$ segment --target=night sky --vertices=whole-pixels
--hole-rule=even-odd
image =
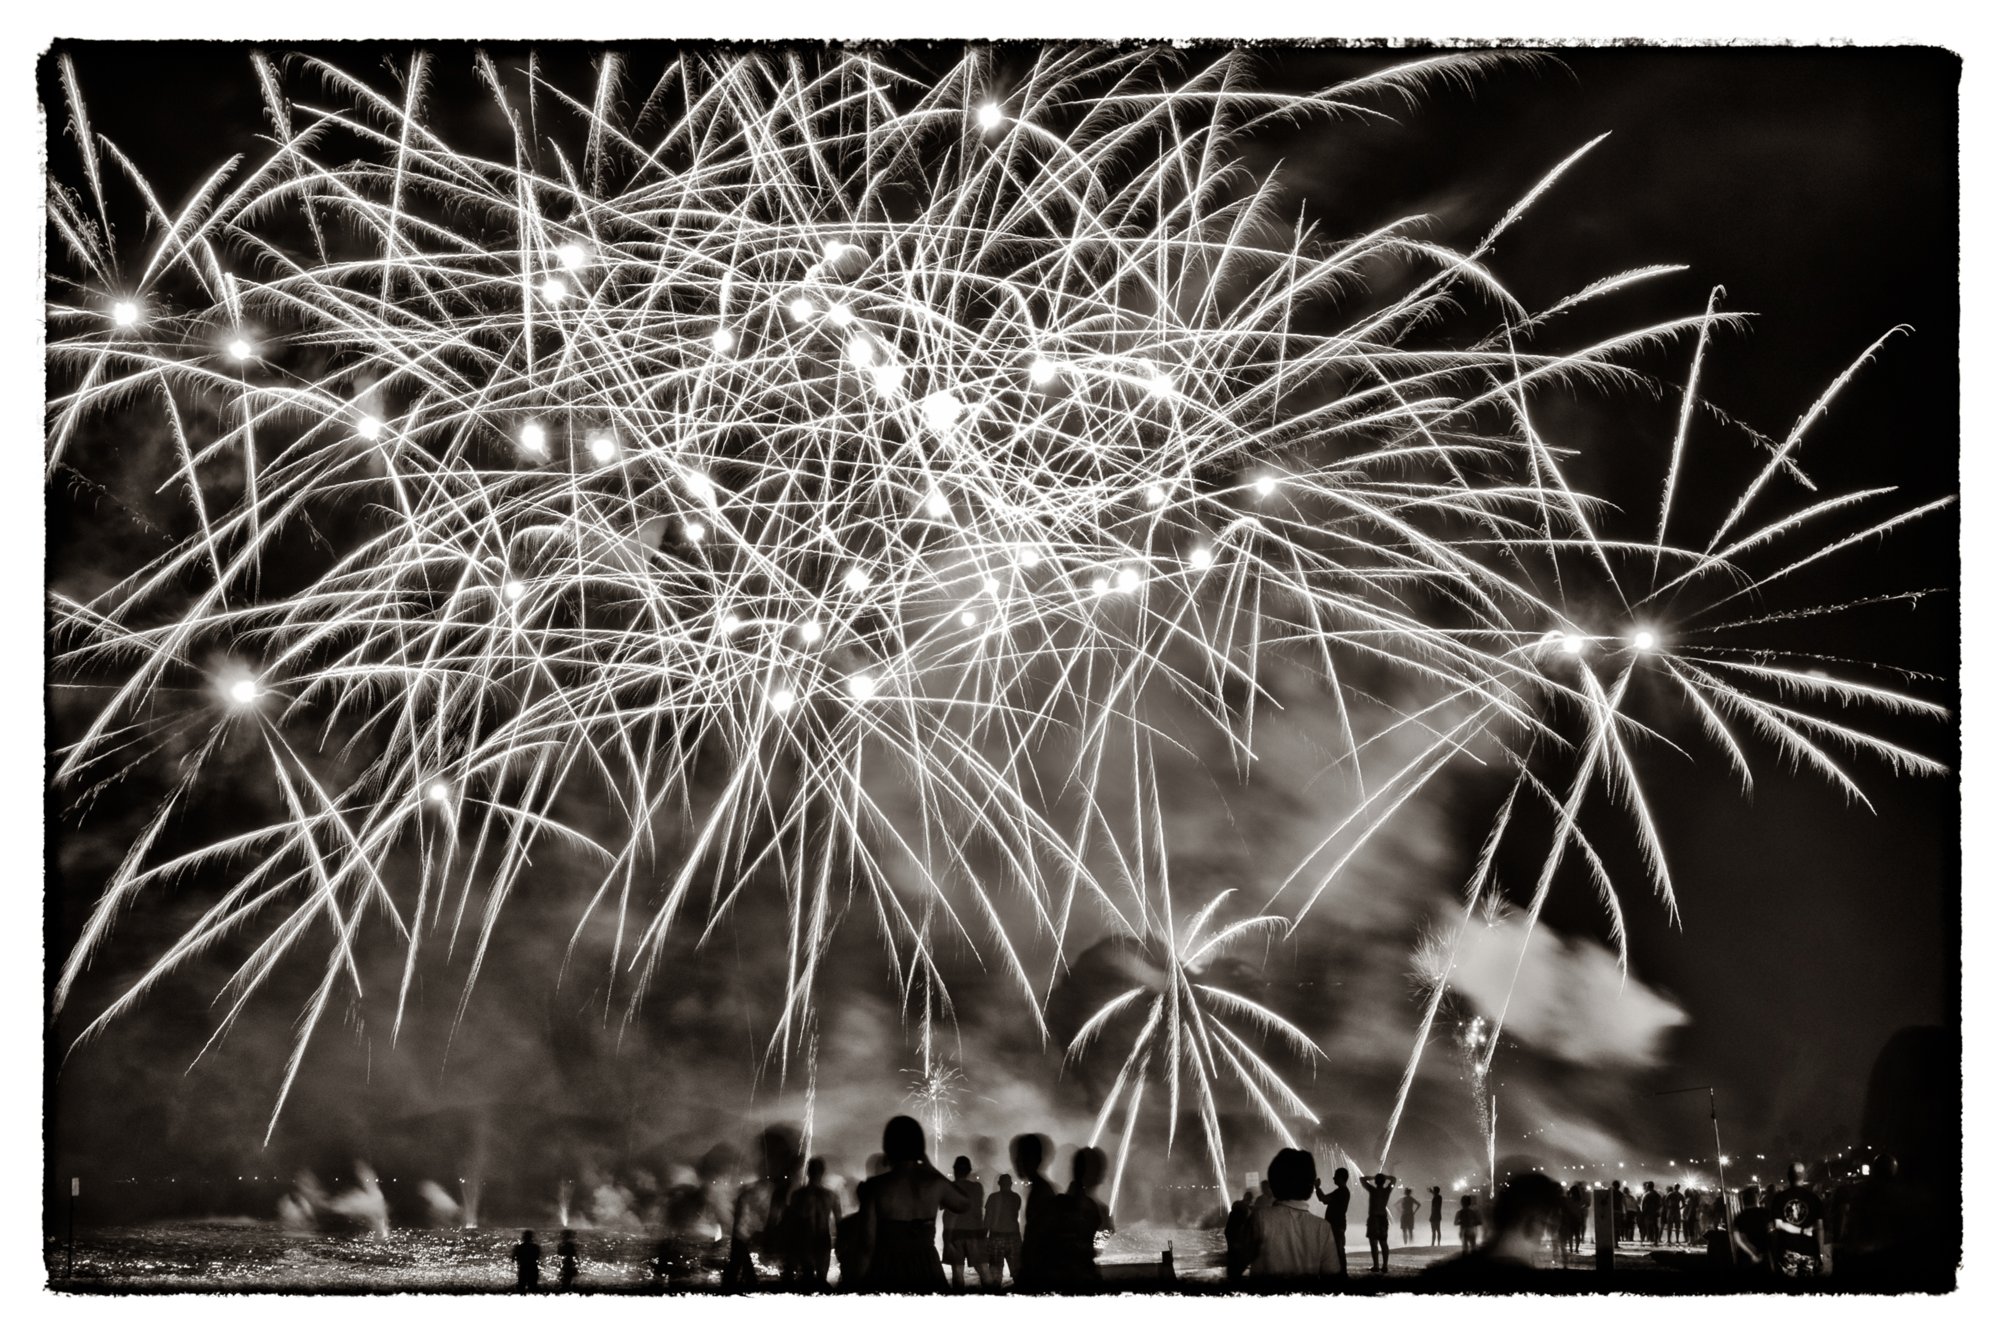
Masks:
[[[1894,483],[1909,507],[1958,487],[1957,58],[1935,50],[1578,49],[1433,91],[1395,123],[1357,122],[1266,136],[1250,166],[1280,167],[1310,214],[1335,235],[1426,212],[1441,242],[1469,245],[1551,166],[1600,132],[1611,135],[1507,235],[1491,263],[1533,308],[1613,272],[1659,262],[1689,267],[1581,314],[1576,334],[1695,313],[1717,284],[1727,309],[1757,314],[1747,333],[1721,335],[1704,365],[1704,392],[1736,416],[1778,437],[1870,342],[1897,323],[1911,326],[1858,375],[1811,437],[1802,462],[1825,490]],[[1544,1126],[1666,1157],[1702,1152],[1709,1124],[1699,1094],[1655,1100],[1653,1090],[1714,1084],[1729,1148],[1858,1142],[1864,1087],[1880,1047],[1899,1028],[1958,1022],[1959,833],[1956,778],[1898,779],[1863,757],[1852,764],[1875,809],[1854,808],[1822,780],[1755,751],[1756,793],[1748,798],[1690,727],[1693,762],[1656,750],[1644,762],[1679,893],[1680,927],[1647,895],[1636,855],[1611,865],[1625,890],[1635,980],[1661,1002],[1656,1056],[1628,1061],[1598,1047],[1556,1056],[1557,1033],[1500,1055],[1501,1148]],[[692,1155],[744,1106],[752,1065],[734,1034],[756,1024],[759,921],[746,918],[707,955],[683,957],[693,981],[619,1048],[591,1017],[589,982],[555,985],[543,931],[566,933],[566,899],[557,888],[519,902],[521,918],[450,1062],[440,1041],[457,986],[436,977],[426,1025],[394,1051],[366,1020],[327,1030],[273,1147],[284,1165],[332,1167],[353,1154],[485,1156],[530,1173],[556,1166],[518,1137],[567,1130],[606,1160],[641,1136],[659,1155]],[[51,1076],[52,1174],[269,1160],[259,1148],[291,1009],[281,997],[259,1005],[203,1068],[183,1074],[214,1022],[212,975],[191,974]],[[1367,1151],[1417,1012],[1402,975],[1418,931],[1462,880],[1496,790],[1467,774],[1393,830],[1336,901],[1353,934],[1310,933],[1244,963],[1301,1010],[1353,997],[1375,1013],[1319,1025],[1338,1061],[1310,1079],[1331,1140]],[[71,46],[95,127],[142,166],[171,205],[230,151],[255,151],[258,93],[241,46]],[[1888,589],[1948,588],[1920,603],[1863,608],[1819,629],[1837,651],[1938,677],[1912,689],[1957,710],[1959,518],[1955,507],[1818,568],[1790,602],[1849,599]],[[1583,447],[1579,484],[1639,509],[1653,501],[1679,393],[1657,401],[1590,393],[1546,407],[1544,425]],[[1198,781],[1168,793],[1185,818],[1183,855],[1211,846],[1217,873],[1258,871],[1252,847],[1286,843],[1313,814],[1287,802],[1282,754],[1270,783],[1226,794]],[[829,1136],[855,1150],[902,1092],[892,1006],[857,997],[842,1018],[855,1074],[822,1073]],[[133,811],[113,791],[81,823],[50,821],[50,960],[65,954]],[[1473,1132],[1441,1052],[1413,1107],[1408,1149],[1438,1168],[1470,1159]],[[1047,1085],[1052,1066],[968,976],[970,1058]],[[118,518],[51,490],[50,581],[85,580]],[[184,900],[134,912],[94,977],[98,1001],[186,915]],[[1049,1094],[967,1110],[980,1133],[1003,1134],[1010,1114],[1055,1113],[1059,1143],[1093,1104],[1088,1074]],[[1300,89],[1385,63],[1377,52],[1265,49],[1273,83]],[[1587,889],[1562,889],[1545,920],[1583,956],[1606,936],[1603,914]],[[1872,730],[1957,767],[1957,726],[1869,717]],[[67,181],[75,170],[45,62],[51,169]],[[1050,1013],[1058,1027],[1099,981],[1086,956]],[[1691,511],[1722,510],[1737,490],[1694,476],[1683,493]],[[857,993],[878,983],[879,961],[862,946],[842,963]],[[1683,381],[1686,345],[1641,358],[1669,386]],[[465,86],[466,48],[437,47],[445,88]],[[782,1115],[798,1087],[764,1084],[752,1114]],[[376,71],[387,48],[347,47],[334,55],[347,68]],[[692,1106],[678,1121],[647,1125],[648,1106],[664,1096]],[[49,1045],[56,1058],[77,1020],[65,1012]],[[52,738],[75,719],[52,699]],[[1516,894],[1533,863],[1505,863]],[[556,69],[582,56],[544,47]],[[1706,440],[1726,470],[1729,442]],[[441,88],[435,118],[457,114]]]

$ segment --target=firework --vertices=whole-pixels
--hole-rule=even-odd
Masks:
[[[1202,982],[1201,965],[1231,939],[1301,922],[1367,838],[1457,759],[1476,757],[1515,777],[1468,898],[1483,894],[1495,846],[1530,806],[1555,820],[1526,918],[1532,927],[1564,861],[1585,861],[1624,943],[1618,896],[1584,827],[1587,794],[1608,787],[1668,909],[1673,889],[1634,765],[1636,677],[1665,682],[1742,775],[1752,735],[1858,796],[1843,749],[1922,771],[1937,765],[1807,704],[1939,712],[1853,663],[1758,652],[1759,627],[1844,606],[1771,607],[1794,573],[1937,507],[1860,518],[1886,491],[1821,496],[1773,517],[1843,376],[1781,442],[1752,436],[1761,467],[1719,528],[1681,542],[1674,499],[1686,479],[1699,373],[1717,308],[1584,345],[1546,346],[1567,312],[1674,269],[1628,271],[1530,311],[1487,268],[1495,242],[1585,150],[1559,163],[1466,252],[1425,240],[1411,218],[1347,239],[1302,226],[1279,178],[1245,174],[1238,149],[1268,125],[1369,113],[1493,57],[1424,59],[1304,96],[1259,91],[1248,52],[1189,68],[1168,52],[1072,48],[1005,71],[979,50],[938,71],[863,52],[679,55],[660,73],[605,54],[588,89],[477,64],[509,135],[502,154],[459,151],[424,116],[430,59],[412,55],[388,92],[317,60],[297,66],[326,95],[295,99],[277,68],[255,57],[275,140],[264,160],[223,164],[177,213],[162,207],[137,167],[90,130],[73,72],[62,77],[86,189],[51,188],[49,477],[69,482],[99,430],[162,439],[163,489],[185,501],[161,548],[87,594],[54,594],[54,678],[91,708],[56,774],[78,808],[135,767],[172,765],[172,784],[112,876],[57,985],[59,1007],[119,916],[152,891],[199,882],[207,911],[88,1027],[96,1032],[190,958],[240,940],[250,952],[224,990],[224,1029],[283,965],[318,966],[272,1121],[327,1013],[358,992],[361,921],[386,918],[402,949],[397,1018],[426,957],[470,939],[469,997],[506,904],[538,851],[587,863],[574,933],[609,932],[608,985],[635,1011],[673,937],[704,937],[747,890],[783,897],[787,982],[768,1054],[780,1065],[817,1047],[818,969],[851,900],[870,913],[923,1020],[921,1085],[942,1085],[931,1024],[951,1011],[935,948],[969,944],[1009,976],[1037,1023],[1084,912],[1122,932],[1158,975],[1097,1012],[1071,1052],[1126,1013],[1148,1012],[1098,1120],[1126,1106],[1120,1173],[1148,1074],[1165,1077],[1171,1130],[1189,1084],[1222,1185],[1216,1079],[1233,1079],[1274,1131],[1311,1114],[1251,1039],[1311,1059],[1314,1040],[1267,1008]],[[1156,824],[1112,825],[1104,772],[1155,781],[1158,707],[1193,707],[1249,762],[1268,669],[1316,669],[1343,721],[1342,767],[1412,732],[1421,752],[1367,792],[1257,915],[1227,922],[1221,895],[1176,925],[1167,863],[1134,875]],[[1643,384],[1624,356],[1688,338],[1696,343],[1657,515],[1621,534],[1537,429],[1533,394],[1567,383]],[[221,753],[253,751],[278,815],[205,844],[167,850],[164,831],[239,767]],[[108,191],[137,193],[157,239],[126,255],[109,232]],[[1380,676],[1396,680],[1392,718],[1363,720]],[[1481,334],[1435,331],[1451,310],[1490,314]]]

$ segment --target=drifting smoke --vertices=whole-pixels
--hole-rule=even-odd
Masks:
[[[354,1164],[357,1186],[335,1193],[327,1192],[311,1172],[302,1172],[296,1180],[292,1192],[280,1199],[277,1217],[284,1226],[298,1230],[315,1230],[346,1225],[361,1227],[379,1237],[388,1235],[389,1212],[378,1174],[365,1161]]]

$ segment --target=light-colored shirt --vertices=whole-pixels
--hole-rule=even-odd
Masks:
[[[1253,1210],[1256,1253],[1249,1271],[1252,1275],[1279,1277],[1301,1277],[1339,1273],[1339,1255],[1327,1222],[1312,1213],[1304,1200],[1283,1200]]]

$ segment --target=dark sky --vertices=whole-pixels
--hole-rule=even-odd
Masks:
[[[1270,139],[1265,148],[1328,231],[1339,235],[1417,211],[1435,214],[1438,239],[1467,245],[1558,160],[1600,132],[1612,134],[1507,236],[1493,261],[1528,305],[1544,304],[1603,275],[1651,263],[1687,263],[1689,270],[1621,298],[1603,315],[1620,326],[1698,312],[1712,285],[1726,287],[1725,308],[1757,313],[1748,334],[1722,336],[1703,373],[1710,398],[1768,433],[1781,434],[1868,343],[1897,323],[1911,325],[1845,392],[1803,456],[1825,488],[1896,483],[1914,502],[1954,492],[1958,474],[1956,57],[1930,50],[1600,49],[1497,70],[1470,89],[1442,88],[1393,124],[1354,124]],[[1598,1123],[1663,1155],[1700,1145],[1708,1125],[1694,1096],[1653,1101],[1646,1090],[1714,1083],[1727,1129],[1757,1140],[1843,1135],[1859,1127],[1862,1089],[1881,1043],[1902,1026],[1956,1022],[1959,864],[1956,779],[1897,780],[1864,759],[1856,763],[1875,811],[1853,808],[1820,779],[1760,758],[1754,798],[1741,795],[1714,752],[1692,768],[1662,753],[1647,764],[1680,895],[1678,930],[1627,872],[1634,972],[1688,1013],[1655,1067],[1586,1089],[1575,1073],[1541,1083],[1538,1101],[1584,1094]],[[259,103],[241,47],[72,47],[96,127],[145,167],[167,199],[178,199],[226,152],[249,149]],[[189,990],[186,1009],[148,1028],[174,1050],[164,1058],[115,1040],[79,1055],[55,1086],[59,1147],[109,1157],[133,1117],[100,1106],[123,1076],[134,1105],[165,1099],[188,1134],[257,1133],[268,1082],[239,1101],[175,1077],[211,1014]],[[1859,610],[1831,631],[1842,651],[1949,679],[1919,690],[1956,708],[1958,599]],[[1877,589],[1957,585],[1957,509],[1836,562],[1795,599],[1845,599]],[[1620,439],[1670,429],[1673,404],[1583,398],[1550,414],[1601,442],[1581,465],[1583,486],[1638,507],[1653,498],[1658,451],[1631,460]],[[1267,50],[1274,80],[1297,88],[1382,64],[1377,54]],[[1585,891],[1558,892],[1548,922],[1567,936],[1603,937],[1603,918]],[[1879,722],[1877,730],[1956,766],[1956,727]],[[1446,858],[1474,844],[1484,824],[1444,808],[1427,831]],[[365,1094],[341,1105],[341,1146],[376,1131]],[[250,1076],[268,1049],[254,1032],[220,1074]],[[1685,349],[1648,363],[1671,384],[1685,372]],[[337,56],[349,68],[376,66],[380,51],[350,48]],[[575,1051],[589,1044],[550,1015],[555,1041]],[[617,1082],[636,1102],[659,1088],[639,1076]],[[1686,500],[1695,510],[1727,500],[1694,485]],[[51,161],[71,161],[52,114]],[[62,887],[88,899],[88,873],[70,873]],[[136,919],[123,943],[142,948],[150,931]],[[395,1054],[414,1067],[432,1050],[422,1046]],[[1483,790],[1467,788],[1467,807],[1491,806]]]

